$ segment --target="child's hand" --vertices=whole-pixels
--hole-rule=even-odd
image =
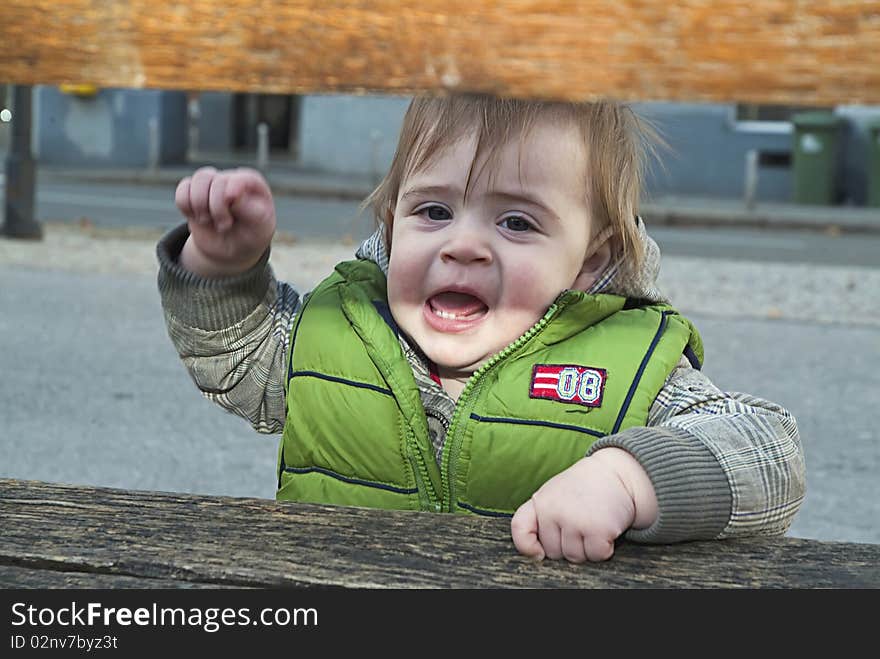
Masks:
[[[514,544],[520,553],[539,559],[546,557],[553,559],[565,558],[573,563],[607,560],[614,553],[614,541],[630,527],[647,528],[657,519],[657,503],[653,488],[645,471],[629,453],[617,448],[605,448],[578,462],[549,480],[526,502],[517,510],[511,522],[511,531]]]
[[[212,167],[204,167],[179,182],[175,195],[175,203],[188,222],[190,236],[181,252],[180,263],[186,269],[206,277],[227,276],[243,272],[257,263],[270,243],[276,227],[276,218],[271,191],[263,176],[255,170],[245,168],[223,171],[219,171]]]

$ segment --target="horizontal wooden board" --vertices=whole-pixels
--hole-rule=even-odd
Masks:
[[[152,579],[139,576],[129,576],[81,571],[64,571],[42,568],[23,568],[7,565],[0,565],[0,589],[18,588],[23,589],[60,589],[83,588],[118,589],[164,589],[223,588],[223,585],[197,584],[187,581],[160,579]]]
[[[55,587],[71,574],[76,587],[98,587],[124,577],[117,585],[131,586],[140,578],[148,588],[162,582],[175,585],[245,587],[461,588],[828,587],[880,587],[880,545],[822,542],[784,537],[702,542],[652,546],[622,542],[609,562],[574,566],[562,561],[534,562],[519,555],[511,543],[509,520],[437,514],[298,504],[266,500],[133,491],[0,479],[0,569],[0,580],[3,587]]]
[[[0,9],[0,61],[5,82],[24,84],[92,83],[98,86],[291,93],[342,92],[405,94],[427,90],[486,91],[510,96],[585,99],[609,97],[625,100],[727,101],[809,105],[852,103],[880,104],[880,0],[687,0],[671,3],[654,0],[372,0],[187,0],[5,0]]]

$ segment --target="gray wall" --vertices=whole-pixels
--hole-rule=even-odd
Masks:
[[[158,158],[159,165],[185,162],[187,145],[187,106],[185,93],[147,90],[102,89],[95,96],[81,97],[61,92],[57,87],[39,86],[35,88],[34,109],[35,136],[34,149],[40,162],[47,164],[100,166],[145,166],[150,163],[149,120],[155,117],[158,121],[159,149]]]
[[[301,108],[300,161],[304,167],[347,174],[367,175],[377,181],[382,177],[389,166],[393,157],[403,116],[409,102],[409,98],[368,96],[328,96],[304,96]]]
[[[53,87],[37,87],[35,95],[35,150],[42,163],[111,166],[143,166],[149,164],[148,122],[151,117],[159,118],[160,164],[186,163],[189,122],[186,96],[181,92],[106,89],[89,99],[65,94]],[[635,103],[636,111],[652,121],[671,148],[660,150],[660,163],[652,163],[645,185],[648,199],[668,195],[692,195],[721,198],[743,198],[746,153],[752,148],[764,153],[791,154],[794,133],[766,127],[747,130],[733,120],[733,106],[724,104]],[[299,130],[299,158],[294,164],[299,168],[345,175],[369,176],[376,183],[384,174],[391,161],[408,98],[388,96],[315,95],[302,97]],[[835,112],[846,119],[841,136],[840,175],[836,200],[840,203],[862,205],[866,202],[868,134],[866,122],[880,117],[879,107],[840,106]],[[234,140],[233,95],[226,93],[205,93],[200,96],[198,126],[199,151],[219,153],[232,151]],[[759,201],[787,202],[792,199],[793,177],[791,166],[764,164],[759,167],[757,197]]]
[[[786,153],[790,151],[791,135],[783,134],[741,132],[734,127],[730,105],[670,104],[636,104],[636,111],[652,120],[671,147],[670,151],[661,151],[662,165],[652,167],[646,184],[650,195],[676,194],[739,198],[743,194],[745,154],[751,148]],[[340,173],[382,176],[392,160],[400,125],[409,99],[363,96],[308,96],[303,99],[301,128],[301,163],[304,167]],[[789,168],[761,167],[757,194],[759,200],[788,201],[791,194],[791,174]]]
[[[753,149],[766,152],[791,153],[794,142],[794,133],[783,134],[743,128],[733,121],[733,107],[728,105],[656,103],[634,105],[639,113],[653,120],[670,145],[671,151],[663,154],[664,167],[654,167],[648,179],[648,193],[653,196],[682,194],[715,197],[741,198],[743,194],[746,151]],[[833,112],[845,120],[839,134],[838,169],[836,203],[851,205],[865,205],[867,196],[868,146],[869,135],[867,124],[880,118],[880,107],[840,106]],[[794,174],[791,168],[761,166],[759,170],[758,200],[788,202],[792,200]]]
[[[743,198],[746,155],[751,148],[766,152],[791,153],[792,135],[783,133],[746,131],[739,128],[733,120],[733,108],[729,105],[699,104],[643,103],[634,105],[634,109],[653,123],[671,148],[658,151],[663,165],[652,164],[646,184],[648,196],[675,195],[690,195],[727,198]],[[760,166],[756,196],[759,201],[790,201],[792,189],[792,177],[790,167]]]
[[[198,151],[203,152],[209,152],[228,151],[234,149],[233,95],[229,93],[215,92],[204,92],[199,95],[197,124],[198,128]]]

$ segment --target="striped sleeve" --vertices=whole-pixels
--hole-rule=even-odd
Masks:
[[[168,333],[184,365],[197,386],[205,396],[228,411],[244,418],[260,433],[278,433],[282,431],[286,414],[285,383],[285,359],[292,322],[302,303],[298,292],[286,283],[277,281],[268,262],[268,251],[254,268],[236,277],[217,279],[202,278],[181,268],[176,260],[189,233],[184,225],[166,235],[158,245],[157,254],[160,265],[158,283]]]
[[[804,498],[805,490],[805,462],[795,419],[780,406],[749,394],[721,392],[703,373],[692,368],[685,358],[667,380],[649,412],[648,427],[632,428],[597,442],[590,452],[606,446],[616,446],[630,452],[645,468],[654,486],[660,513],[657,521],[651,528],[627,533],[630,539],[646,542],[666,542],[751,535],[779,535],[787,531]]]

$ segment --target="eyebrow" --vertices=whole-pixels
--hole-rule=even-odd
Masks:
[[[409,189],[401,196],[401,200],[411,197],[440,196],[455,196],[459,197],[464,194],[460,189],[454,186],[422,186]]]
[[[557,217],[548,204],[544,203],[539,197],[527,194],[500,190],[496,190],[491,192],[488,196],[493,199],[509,203],[523,202],[541,209],[548,214],[555,218]]]

